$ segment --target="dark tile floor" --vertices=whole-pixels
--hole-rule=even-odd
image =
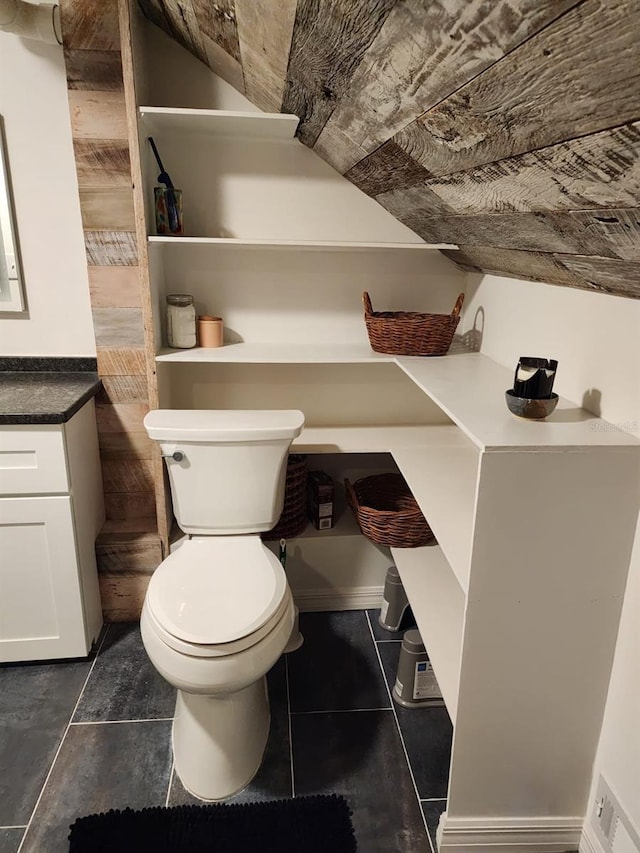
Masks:
[[[376,625],[377,612],[352,611],[341,613],[307,613],[300,618],[306,644],[297,652],[280,660],[268,677],[272,716],[271,732],[263,766],[249,787],[232,799],[241,802],[332,792],[345,795],[352,809],[360,853],[431,853],[435,848],[435,828],[445,804],[452,728],[444,708],[405,710],[391,702],[389,690],[395,677],[400,635],[386,633]],[[148,663],[136,624],[109,626],[96,655],[87,661],[1,666],[0,679],[0,853],[62,853],[67,850],[68,826],[77,816],[110,809],[196,802],[184,789],[172,768],[170,734],[175,694]]]

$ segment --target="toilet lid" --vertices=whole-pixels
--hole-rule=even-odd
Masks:
[[[211,645],[229,643],[254,633],[268,621],[283,601],[287,587],[286,577],[280,561],[263,545],[259,535],[192,538],[186,542],[157,568],[151,579],[147,593],[147,600],[150,610],[163,628],[178,639],[198,645]]]

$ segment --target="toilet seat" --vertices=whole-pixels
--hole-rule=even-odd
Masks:
[[[145,603],[155,629],[167,645],[186,654],[202,657],[210,657],[233,654],[254,645],[275,626],[291,601],[285,573],[278,559],[263,544],[259,536],[255,535],[194,537],[165,559],[152,575],[147,592]]]

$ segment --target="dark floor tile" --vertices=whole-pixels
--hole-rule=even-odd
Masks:
[[[70,727],[27,833],[21,853],[65,853],[68,849],[69,826],[80,816],[128,807],[137,809],[165,804],[171,766],[170,721],[153,721],[140,723],[120,723],[89,725],[74,725]]]
[[[405,631],[417,626],[410,606],[405,611],[401,622],[399,631],[389,631],[381,627],[379,620],[380,610],[371,610],[367,611],[374,636],[377,641],[392,640],[401,640]]]
[[[0,667],[0,765],[0,826],[15,826],[27,823],[90,669],[91,661],[69,663],[9,665]]]
[[[364,610],[322,613],[302,613],[300,619],[300,628],[305,640],[301,649],[288,656],[291,712],[389,708],[389,700]]]
[[[283,656],[267,676],[268,681],[271,715],[271,727],[263,761],[261,767],[249,786],[239,793],[225,801],[230,803],[255,802],[292,797],[292,788],[289,731],[286,678],[286,662]],[[202,802],[186,791],[180,781],[179,777],[174,772],[168,805],[197,804]]]
[[[0,829],[0,853],[16,853],[22,839],[24,832],[24,828],[11,828],[9,829]]]
[[[436,833],[441,814],[446,810],[447,800],[443,800],[421,801],[421,806],[434,851],[437,851]]]
[[[97,660],[73,721],[137,720],[173,717],[176,692],[159,674],[150,661],[143,646],[138,623],[111,624]]]
[[[303,714],[292,717],[292,730],[295,790],[297,795],[338,793],[345,796],[353,812],[353,822],[360,851],[364,853],[430,853],[429,844],[392,712],[386,711]]]
[[[395,703],[396,713],[415,780],[419,798],[439,798],[447,796],[453,728],[445,706],[427,707],[408,709]],[[398,657],[400,652],[399,644],[385,643],[378,646],[388,685],[392,688],[396,677]]]

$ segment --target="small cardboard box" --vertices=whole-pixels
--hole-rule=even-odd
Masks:
[[[334,522],[334,497],[335,489],[333,479],[323,471],[311,471],[308,475],[308,511],[309,517],[317,530],[332,529]]]

